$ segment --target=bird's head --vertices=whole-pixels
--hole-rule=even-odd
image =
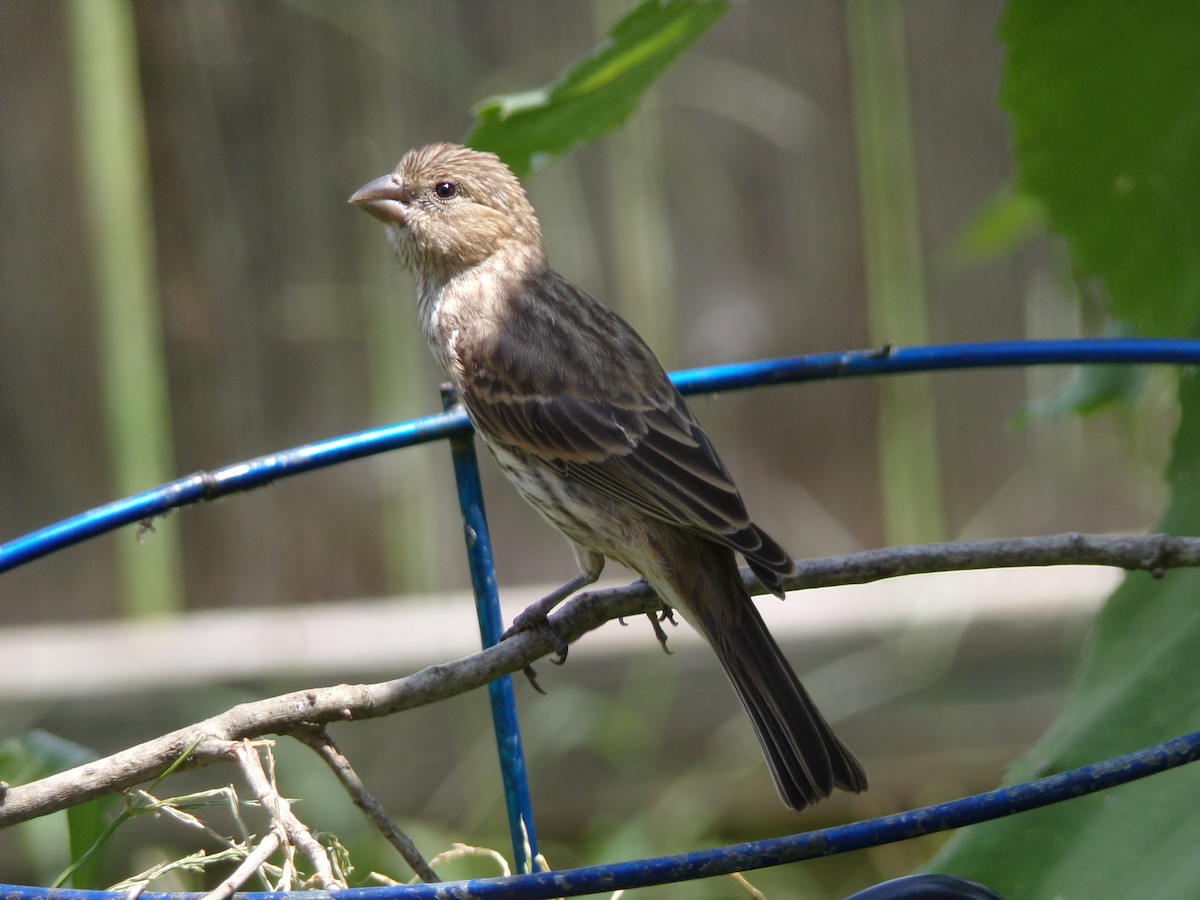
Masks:
[[[527,256],[530,250],[541,255],[540,225],[519,181],[497,156],[453,144],[434,144],[407,152],[394,171],[366,184],[352,195],[349,201],[384,223],[401,264],[421,275],[444,277],[475,265],[511,246]]]

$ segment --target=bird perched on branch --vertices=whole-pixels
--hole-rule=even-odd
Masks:
[[[538,220],[519,181],[497,156],[446,143],[409,151],[394,172],[365,184],[349,200],[384,223],[398,261],[416,277],[419,321],[434,355],[450,378],[477,431],[519,493],[571,544],[581,573],[525,613],[519,621],[543,623],[555,604],[598,578],[608,557],[641,574],[668,608],[677,609],[709,641],[749,715],[783,802],[797,811],[840,788],[857,792],[867,787],[863,768],[824,720],[767,629],[738,573],[735,552],[740,553],[765,587],[783,599],[782,579],[795,569],[789,555],[750,518],[736,486],[703,431],[648,346],[624,320],[548,267]]]

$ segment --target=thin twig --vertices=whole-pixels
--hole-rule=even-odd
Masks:
[[[226,900],[256,874],[274,852],[282,846],[284,838],[281,826],[275,825],[231,874],[210,892],[204,896],[203,900]]]
[[[0,828],[136,786],[164,772],[192,747],[186,765],[202,765],[230,759],[224,751],[228,741],[293,731],[300,723],[324,724],[378,717],[431,703],[483,686],[494,679],[519,670],[554,650],[552,642],[538,631],[528,631],[488,649],[451,662],[430,666],[406,677],[389,682],[308,689],[236,706],[222,714],[90,763],[0,793]],[[983,568],[1087,564],[1146,571],[1158,578],[1169,568],[1200,566],[1200,539],[1164,535],[1115,537],[1067,534],[1054,536],[891,548],[801,563],[784,585],[791,590],[868,582],[901,575]],[[609,620],[657,610],[661,604],[644,582],[625,587],[584,593],[566,602],[549,618],[555,632],[569,643]],[[744,574],[753,590],[761,591],[749,572]]]
[[[300,850],[310,860],[319,883],[325,890],[337,890],[345,887],[335,875],[326,850],[292,811],[290,802],[279,794],[272,779],[264,771],[257,747],[247,739],[234,752],[244,777],[265,811],[271,816],[277,827],[282,828],[289,842]]]
[[[1153,535],[1107,536],[1067,533],[1052,536],[946,543],[877,549],[849,555],[804,561],[798,565],[796,574],[784,581],[789,590],[872,582],[901,575],[994,568],[1072,565],[1097,565],[1149,572],[1153,577],[1161,577],[1167,569],[1200,565],[1200,539],[1161,534]]]
[[[511,870],[507,861],[502,854],[492,848],[479,847],[455,841],[449,849],[441,852],[435,856],[434,863],[449,862],[464,858],[474,858],[485,859],[496,864],[498,877],[506,877],[511,875]]]
[[[314,750],[335,774],[354,802],[401,855],[421,880],[427,883],[434,883],[440,880],[430,863],[425,860],[414,843],[388,816],[381,805],[368,790],[346,757],[328,734],[324,727],[303,723],[290,731],[291,735]]]

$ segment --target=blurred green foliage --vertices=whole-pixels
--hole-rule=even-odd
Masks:
[[[26,828],[22,833],[26,837],[30,857],[46,872],[48,882],[51,872],[62,870],[69,860],[75,861],[54,880],[59,887],[69,878],[71,886],[82,889],[103,888],[100,878],[102,855],[94,849],[121,804],[117,797],[104,797],[72,807],[60,816],[66,820],[67,839],[65,844],[53,839],[46,840],[47,831]],[[93,750],[40,729],[34,729],[0,742],[0,782],[16,784],[31,782],[95,760],[98,756]]]
[[[474,109],[479,121],[465,143],[476,149],[496,152],[520,178],[571,148],[587,143],[620,126],[636,110],[645,93],[729,8],[726,0],[653,0],[638,4],[612,28],[604,42],[551,85],[521,93],[487,98]]]
[[[1052,229],[1066,240],[1077,273],[1102,278],[1116,316],[1144,335],[1193,336],[1200,313],[1200,170],[1200,119],[1197,114],[1200,79],[1192,37],[1200,28],[1200,5],[1158,0],[1154,2],[1096,4],[1081,0],[1051,4],[1013,0],[1006,11],[1001,35],[1009,48],[1002,102],[1010,114],[1021,188],[1041,201]]]
[[[1100,278],[1117,319],[1144,335],[1194,337],[1200,315],[1200,133],[1195,105],[1200,89],[1193,36],[1200,27],[1200,6],[1166,2],[1131,4],[1058,3],[1012,0],[1001,30],[1009,51],[1003,100],[1012,118],[1020,189],[1041,202],[1052,229],[1065,239],[1078,274]],[[933,862],[933,869],[974,877],[1010,898],[1059,896],[1191,898],[1200,882],[1199,813],[1192,799],[1200,788],[1200,770],[1193,766],[1041,811],[974,827],[958,835]],[[1007,780],[1017,782],[1103,759],[1200,728],[1200,670],[1195,663],[1200,636],[1200,572],[1180,570],[1160,580],[1131,574],[1102,611],[1064,713],[1037,746],[1014,765]],[[1168,475],[1172,498],[1160,530],[1185,535],[1200,535],[1200,384],[1190,371],[1179,382],[1180,419]],[[1129,390],[1128,373],[1115,380],[1101,368],[1068,400],[1085,409]]]
[[[1191,334],[1195,329],[1200,266],[1191,232],[1199,156],[1189,104],[1197,93],[1188,40],[1200,10],[1177,4],[1047,4],[1017,0],[1009,7],[1004,32],[1010,50],[1006,94],[1021,171],[1018,189],[979,217],[964,246],[979,259],[1003,252],[1046,220],[1066,238],[1079,273],[1103,280],[1117,314],[1144,333]],[[1186,839],[1196,819],[1185,800],[1197,786],[1192,773],[1180,772],[1116,792],[969,832],[939,858],[939,868],[978,877],[1015,897],[1071,893],[1120,893],[1114,886],[1163,885],[1162,873],[1170,873],[1180,897],[1195,883],[1197,853]],[[1071,707],[1053,732],[1012,772],[1018,779],[1091,760],[1196,726],[1197,679],[1190,664],[1197,623],[1192,575],[1173,573],[1163,586],[1132,578],[1104,612]],[[635,6],[591,55],[544,89],[483,101],[470,143],[499,153],[521,173],[621,125],[636,108],[647,88],[726,12],[726,2],[648,2]],[[633,783],[638,773],[637,749],[656,753],[664,735],[630,713],[637,697],[564,693],[529,730],[543,729],[555,753],[595,753]],[[592,858],[625,858],[675,849],[681,821],[697,846],[729,839],[708,815],[703,766],[681,775],[672,791],[645,798],[646,816],[634,820],[601,813],[593,823]],[[1175,497],[1163,528],[1198,534],[1195,461],[1200,458],[1200,394],[1189,380],[1181,396],[1184,412],[1171,474]],[[325,773],[302,751],[312,778],[298,794],[324,813],[334,802]],[[86,810],[71,824],[72,844],[82,848],[101,821]],[[730,896],[728,883],[664,889],[663,896]],[[451,838],[419,823],[403,822],[423,847],[445,845]],[[755,883],[787,885],[814,869],[752,875]],[[376,837],[359,832],[366,860],[394,858]],[[482,742],[469,753],[481,778],[494,775]],[[553,864],[568,864],[577,848],[549,848]],[[7,778],[16,758],[0,752],[0,772]],[[339,825],[360,824],[354,809],[346,809]],[[1092,385],[1081,400],[1087,404],[1098,394]],[[502,829],[495,829],[493,846],[503,846]],[[856,856],[847,868],[871,866]]]

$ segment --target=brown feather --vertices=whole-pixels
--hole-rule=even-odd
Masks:
[[[631,503],[655,518],[696,531],[743,552],[756,553],[762,544],[736,487],[702,429],[644,342],[623,320],[549,269],[524,283],[527,302],[515,303],[503,323],[486,322],[486,337],[478,340],[469,326],[457,340],[464,377],[460,387],[463,402],[489,441],[528,453],[620,501]],[[545,309],[558,310],[573,329],[555,328],[556,341],[546,342],[534,337],[544,332]],[[791,560],[783,552],[766,554],[757,562],[781,575],[792,572]],[[618,357],[593,345],[600,338],[619,341],[625,351]],[[528,359],[536,347],[538,364]]]

